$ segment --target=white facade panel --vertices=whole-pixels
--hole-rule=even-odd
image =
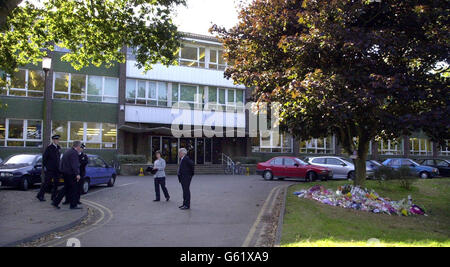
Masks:
[[[198,110],[178,109],[155,107],[151,107],[126,105],[125,110],[125,122],[144,123],[165,124],[170,125],[174,122],[181,124],[188,124],[206,126],[245,128],[245,113],[217,112],[206,111]]]
[[[136,61],[132,60],[127,60],[127,78],[145,79],[152,80],[192,84],[213,86],[231,88],[236,88],[245,89],[245,86],[239,85],[234,85],[232,80],[225,79],[223,71],[214,70],[210,69],[181,66],[171,66],[167,67],[160,64],[153,65],[153,69],[145,73],[143,70],[136,67]]]

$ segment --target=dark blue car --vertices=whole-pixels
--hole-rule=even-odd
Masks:
[[[29,189],[33,184],[41,183],[42,158],[41,155],[35,154],[21,154],[17,155],[13,155],[0,164],[0,186],[7,186],[18,187],[25,191]]]
[[[439,175],[439,172],[437,168],[421,165],[414,161],[410,159],[406,158],[389,158],[389,159],[384,160],[383,165],[394,168],[395,169],[405,166],[409,167],[411,170],[421,178],[426,179],[435,177]]]

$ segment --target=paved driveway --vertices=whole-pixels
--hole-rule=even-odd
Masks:
[[[102,209],[103,219],[99,226],[86,233],[82,233],[76,236],[81,242],[81,246],[192,246],[197,247],[219,246],[223,247],[234,246],[241,246],[246,238],[262,207],[271,190],[284,182],[278,181],[263,181],[260,176],[244,176],[205,175],[194,177],[191,186],[191,210],[183,211],[178,209],[182,202],[182,193],[180,184],[175,176],[167,177],[167,186],[172,199],[168,202],[153,202],[155,193],[152,177],[119,177],[114,188],[101,187],[95,188],[83,197],[84,202]]]

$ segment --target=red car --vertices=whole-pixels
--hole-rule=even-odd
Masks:
[[[325,180],[332,179],[333,175],[332,171],[328,168],[320,166],[312,165],[294,157],[281,156],[279,157],[275,157],[265,162],[258,163],[256,173],[260,175],[267,180],[271,180],[275,177],[280,178],[301,178],[306,180],[304,181],[313,181],[318,179]]]

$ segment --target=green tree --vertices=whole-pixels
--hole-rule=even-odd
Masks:
[[[261,101],[277,101],[282,103],[281,122],[283,127],[290,130],[295,137],[304,139],[324,137],[335,134],[343,148],[349,154],[357,153],[355,185],[363,185],[366,177],[365,163],[371,139],[390,139],[422,130],[435,141],[441,141],[445,138],[450,138],[450,97],[448,87],[449,26],[447,1],[391,0],[256,0],[241,10],[239,23],[229,30],[215,26],[211,29],[222,40],[227,51],[226,58],[231,64],[224,74],[238,83],[255,88],[255,97]]]
[[[152,64],[159,62],[167,65],[176,62],[176,52],[179,47],[179,34],[171,18],[171,13],[175,5],[185,4],[185,0],[53,0],[41,1],[1,0],[0,5],[0,69],[10,74],[19,67],[31,63],[36,64],[45,56],[48,50],[53,50],[54,45],[71,50],[61,58],[70,62],[75,69],[80,69],[91,64],[98,66],[102,64],[109,66],[116,62],[123,62],[126,56],[120,51],[124,45],[136,48],[136,59],[139,66],[149,70]]]

